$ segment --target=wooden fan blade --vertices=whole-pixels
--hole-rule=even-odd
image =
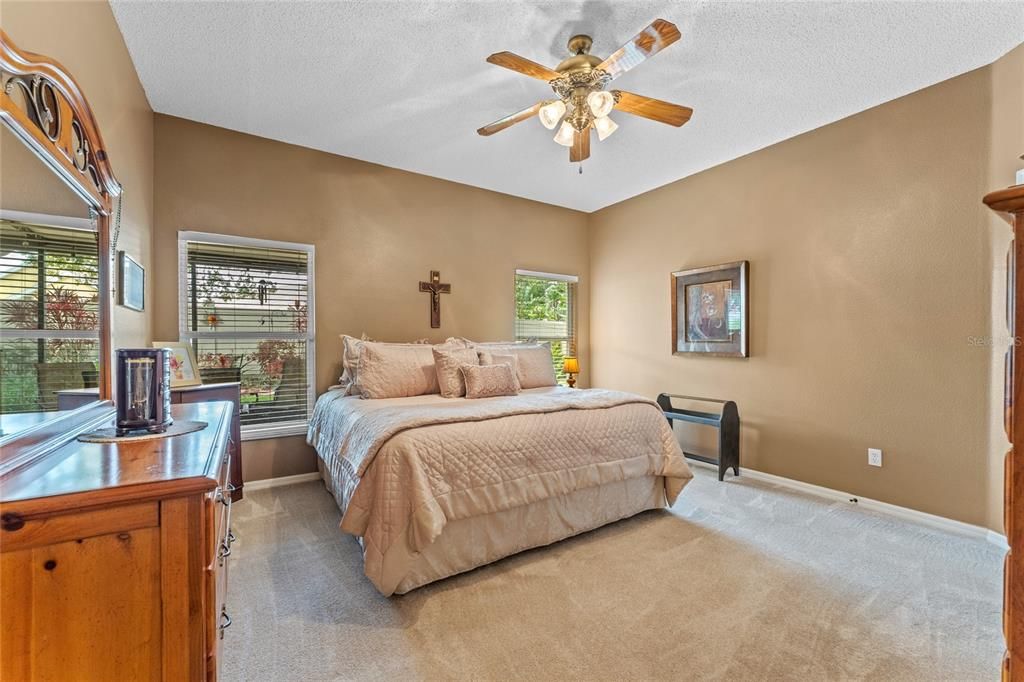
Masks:
[[[493,64],[509,69],[540,80],[549,81],[561,77],[560,73],[513,53],[505,51],[493,54],[488,57],[486,61]]]
[[[590,157],[590,128],[589,126],[583,131],[574,131],[574,137],[573,144],[570,148],[570,162],[580,162]]]
[[[621,111],[678,127],[683,125],[691,118],[693,110],[687,107],[670,103],[624,91],[613,91],[618,94],[619,99],[614,108]]]
[[[597,68],[605,71],[614,79],[636,66],[642,62],[678,40],[681,34],[675,25],[663,19],[657,19],[618,50],[607,58]]]
[[[488,136],[512,126],[520,122],[528,119],[536,115],[545,102],[539,102],[531,107],[505,117],[482,127],[477,130],[478,134],[482,136]]]

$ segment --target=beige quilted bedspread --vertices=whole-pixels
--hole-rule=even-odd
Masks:
[[[366,400],[329,393],[320,397],[310,423],[308,440],[317,450],[331,474],[343,513],[342,530],[362,537],[365,555],[365,573],[383,594],[391,594],[403,568],[387,565],[388,549],[399,540],[418,552],[431,543],[449,521],[492,513],[581,489],[646,476],[664,476],[666,498],[672,504],[692,475],[658,405],[638,395],[598,389],[579,390],[551,388],[526,391],[516,396],[478,400],[446,399],[434,395],[400,399]]]

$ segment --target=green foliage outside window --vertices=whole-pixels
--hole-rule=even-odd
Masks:
[[[567,378],[563,370],[563,359],[572,352],[570,348],[572,342],[571,305],[570,298],[573,294],[574,285],[568,281],[521,275],[517,275],[515,281],[516,323],[516,332],[517,340],[536,338],[540,341],[551,341],[552,360],[557,380],[563,384]]]

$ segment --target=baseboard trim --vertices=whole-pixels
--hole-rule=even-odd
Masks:
[[[747,468],[741,467],[741,479],[745,477],[766,482],[782,487],[800,491],[820,497],[849,504],[926,526],[984,540],[1008,551],[1009,547],[1006,536],[987,528],[892,504],[804,482]],[[702,462],[688,460],[689,464],[708,468],[717,471],[717,465],[710,465]]]
[[[250,481],[245,482],[244,487],[245,490],[262,490],[274,487],[290,485],[319,480],[321,477],[319,472],[310,472],[308,473]]]

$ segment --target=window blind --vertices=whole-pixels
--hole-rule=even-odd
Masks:
[[[571,276],[518,270],[515,279],[515,303],[516,313],[514,333],[517,341],[533,339],[551,342],[553,366],[558,380],[562,383],[566,378],[563,369],[563,357],[576,355],[576,335],[575,314],[577,277]]]
[[[4,219],[0,223],[0,381],[0,413],[51,411],[57,409],[57,390],[98,386],[99,330],[98,242],[96,233],[88,230],[42,225]]]
[[[281,246],[269,242],[212,235],[217,241],[186,237],[180,241],[180,289],[179,322],[180,338],[192,344],[203,383],[241,381],[242,425],[245,434],[280,435],[280,430],[301,427],[308,420],[312,395],[313,358],[311,317],[312,299],[312,247],[303,245]]]

